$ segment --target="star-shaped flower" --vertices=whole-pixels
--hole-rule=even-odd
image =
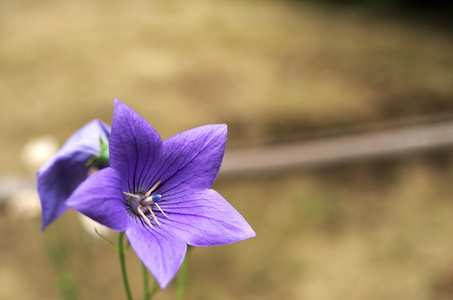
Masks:
[[[110,167],[99,171],[82,183],[74,192],[68,201],[68,206],[117,231],[124,231],[132,247],[141,260],[163,288],[172,280],[183,261],[188,244],[194,246],[207,246],[222,245],[236,242],[255,236],[254,231],[237,211],[219,194],[210,188],[217,176],[224,153],[227,131],[226,125],[207,125],[180,133],[164,141],[150,124],[129,107],[115,99],[115,108],[110,139]]]
[[[100,155],[103,150],[102,145],[107,145],[110,133],[110,129],[108,125],[98,120],[93,120],[71,136],[60,150],[37,171],[37,189],[41,201],[42,213],[42,231],[51,223],[63,214],[67,210],[66,201],[77,186],[88,177],[90,166],[91,168],[90,160]],[[104,167],[109,162],[102,163],[96,167]]]

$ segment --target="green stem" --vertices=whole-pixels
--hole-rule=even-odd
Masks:
[[[125,258],[124,245],[123,241],[124,237],[124,232],[120,232],[119,234],[118,241],[118,249],[121,268],[123,280],[124,285],[128,300],[133,300],[132,294],[131,293],[127,276]]]
[[[143,263],[142,264],[143,279],[144,289],[144,299],[147,300],[151,300],[156,292],[158,291],[158,284],[156,280],[154,280],[153,285],[150,287],[148,278],[149,274],[148,270],[147,269]]]
[[[109,239],[101,234],[97,229],[98,228],[94,228],[95,232],[103,239],[107,242],[117,250],[118,250],[118,247]]]
[[[155,279],[149,295],[149,299],[148,300],[152,299],[152,298],[157,291],[158,291],[158,287],[159,287],[157,282]]]
[[[177,276],[177,283],[175,297],[176,300],[182,300],[184,295],[186,284],[186,279],[188,264],[188,255],[186,255]]]
[[[142,262],[142,269],[143,279],[144,297],[145,300],[149,300],[150,298],[149,282],[148,279],[148,271],[144,264]]]

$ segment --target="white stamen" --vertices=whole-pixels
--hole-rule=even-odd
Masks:
[[[162,226],[161,225],[159,222],[152,209],[151,206],[146,203],[145,206],[146,206],[153,217],[153,218],[156,222],[158,225],[158,226]]]
[[[122,193],[130,197],[136,198],[136,199],[140,200],[143,198],[139,195],[133,194],[125,192]]]
[[[137,210],[139,214],[140,214],[150,227],[153,227],[152,223],[150,221],[146,216],[143,211],[142,211],[140,207]]]
[[[163,211],[157,203],[154,203],[158,208],[163,215],[168,218],[168,217]]]
[[[153,185],[149,191],[145,194],[145,198],[148,198],[151,194],[157,187],[161,182],[160,179],[158,182]]]
[[[133,211],[136,211],[145,221],[150,227],[154,227],[151,222],[154,219],[158,226],[162,226],[161,225],[156,216],[152,208],[152,205],[156,205],[160,212],[167,218],[168,217],[161,208],[156,202],[160,200],[162,196],[159,194],[151,195],[154,190],[158,187],[161,181],[156,182],[147,193],[143,195],[142,193],[135,194],[129,193],[124,191],[123,194],[129,197],[134,198],[138,200],[134,205]],[[152,218],[147,217],[143,209],[147,208],[150,214],[151,214]],[[155,201],[154,203],[153,198],[154,196],[156,196]],[[131,201],[129,198],[129,205],[131,205]]]

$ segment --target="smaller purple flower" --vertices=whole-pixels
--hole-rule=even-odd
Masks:
[[[116,99],[110,139],[110,167],[96,173],[81,184],[68,199],[68,206],[82,213],[96,221],[115,230],[124,232],[136,254],[156,279],[161,288],[165,288],[175,275],[183,261],[188,245],[197,246],[211,246],[228,244],[254,237],[255,232],[238,212],[219,194],[210,188],[217,176],[224,154],[227,131],[226,125],[207,125],[180,133],[164,141],[150,124],[129,107]]]
[[[108,157],[108,143],[110,132],[109,126],[98,120],[93,120],[71,136],[60,150],[37,171],[37,187],[42,209],[42,230],[59,217],[67,210],[66,201],[76,187],[88,177],[90,167],[94,166],[101,168],[108,166],[108,161],[102,161],[101,157]]]

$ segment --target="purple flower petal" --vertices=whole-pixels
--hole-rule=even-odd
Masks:
[[[166,214],[168,218],[157,212],[158,216],[163,228],[169,227],[169,231],[178,235],[188,244],[194,246],[213,246],[233,243],[256,236],[255,232],[240,214],[219,194],[213,190],[201,190],[197,191],[187,191],[179,194],[169,195],[164,194],[159,204],[162,209]]]
[[[168,191],[174,192],[178,190],[191,189],[199,188],[204,189],[210,188],[218,174],[224,154],[227,135],[227,126],[223,124],[218,125],[207,125],[192,129],[178,134],[165,141],[158,161],[155,168],[156,174],[153,174],[151,178],[155,181],[161,180],[162,184],[158,191],[161,193]]]
[[[162,141],[159,135],[150,124],[128,106],[115,99],[115,107],[112,124],[112,133],[110,139],[110,163],[113,168],[117,170],[122,179],[122,187],[123,191],[132,192],[144,191],[146,187],[143,183],[149,177],[147,174],[157,160]]]
[[[179,134],[163,142],[152,126],[128,106],[115,99],[115,109],[109,146],[111,167],[101,170],[83,182],[70,196],[67,205],[79,211],[102,224],[117,230],[125,231],[133,249],[163,288],[172,280],[182,263],[187,249],[187,244],[198,246],[207,246],[228,244],[255,236],[254,231],[237,211],[218,193],[209,189],[217,176],[224,153],[227,131],[226,125],[209,125],[196,128]]]
[[[126,211],[127,204],[120,188],[120,179],[115,170],[109,167],[101,170],[97,172],[82,183],[72,194],[67,201],[67,206],[80,212],[101,224],[118,231],[124,231],[132,224]]]
[[[42,230],[64,213],[67,209],[65,201],[73,191],[88,175],[87,161],[100,153],[100,138],[107,142],[110,130],[108,126],[99,120],[93,120],[71,136],[62,148],[45,164],[37,171],[37,187],[39,196],[41,201],[43,226]]]
[[[130,242],[132,248],[133,248],[137,255],[147,268],[153,275],[163,290],[173,278],[182,264],[187,248],[186,243],[177,237],[166,231],[162,227],[156,226],[152,228],[135,225],[137,226],[132,226],[126,231],[126,235]]]

